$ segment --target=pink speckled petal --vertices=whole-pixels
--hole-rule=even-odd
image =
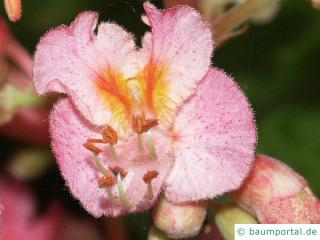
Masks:
[[[153,134],[153,138],[159,152],[158,159],[152,160],[147,156],[139,153],[136,142],[136,136],[129,139],[128,143],[119,143],[114,147],[119,156],[119,160],[112,160],[110,152],[108,147],[99,146],[105,150],[101,156],[101,161],[106,168],[113,166],[119,166],[126,170],[128,173],[123,182],[126,195],[132,206],[131,208],[125,208],[122,204],[109,202],[107,191],[98,187],[98,178],[102,176],[94,164],[92,153],[83,147],[83,143],[89,138],[102,138],[99,134],[101,129],[94,127],[82,117],[80,113],[76,111],[71,103],[67,98],[55,105],[54,110],[51,116],[50,126],[52,135],[52,143],[54,151],[58,160],[61,172],[74,196],[79,199],[83,206],[88,212],[97,217],[104,215],[108,215],[116,216],[130,212],[141,211],[151,207],[172,164],[172,153],[170,139],[163,133],[157,130]],[[155,194],[155,198],[151,200],[146,199],[147,186],[142,179],[144,175],[148,170],[155,170],[159,171],[159,176],[152,183]],[[118,197],[117,187],[113,187],[112,190],[115,196]]]
[[[254,152],[256,140],[256,129],[253,114],[249,104],[246,98],[235,82],[222,71],[214,69],[210,69],[198,87],[196,95],[183,105],[174,122],[174,137],[175,165],[170,175],[166,181],[167,186],[165,194],[170,200],[175,202],[188,201],[193,201],[207,198],[211,198],[228,191],[238,188],[249,172],[251,164],[254,159]]]
[[[210,64],[213,47],[213,41],[209,26],[202,19],[200,14],[195,10],[187,6],[180,6],[172,9],[160,10],[148,2],[144,4],[145,13],[152,30],[151,48],[148,43],[143,45],[144,48],[150,49],[150,54],[145,54],[145,60],[139,59],[139,66],[144,65],[148,71],[147,84],[148,91],[152,91],[152,104],[161,122],[171,126],[175,112],[185,99],[189,97],[194,91],[197,84],[207,72]],[[157,91],[157,83],[161,89],[164,84],[168,91],[164,96],[163,91]],[[161,76],[161,80],[155,76],[160,72]],[[159,83],[162,79],[165,83]]]
[[[108,74],[121,74],[124,78],[128,77],[132,77],[136,70],[136,60],[135,45],[132,36],[116,24],[104,23],[100,24],[97,35],[94,32],[98,17],[96,13],[90,12],[84,12],[77,17],[70,27],[64,25],[53,29],[44,36],[39,43],[35,54],[34,81],[38,93],[43,94],[51,91],[65,93],[70,96],[73,102],[88,120],[95,124],[100,125],[111,122],[112,114],[110,110],[110,99],[106,98],[102,91],[98,86],[98,82],[103,82],[110,77]]]

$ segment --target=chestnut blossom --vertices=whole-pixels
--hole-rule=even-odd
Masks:
[[[39,94],[54,92],[64,93],[68,96],[56,104],[50,118],[52,145],[62,174],[75,198],[79,199],[85,209],[94,216],[109,215],[115,216],[147,209],[153,205],[162,190],[167,199],[175,203],[207,199],[238,188],[250,169],[254,156],[256,137],[255,125],[251,108],[246,98],[235,82],[221,70],[210,67],[213,43],[209,26],[201,18],[200,14],[190,7],[182,6],[161,11],[148,2],[143,4],[147,15],[142,20],[151,27],[151,32],[147,32],[142,39],[142,48],[137,50],[133,37],[117,24],[102,21],[95,34],[98,17],[96,13],[88,12],[81,13],[70,26],[63,25],[53,29],[44,36],[38,44],[35,56],[34,79],[35,86]]]

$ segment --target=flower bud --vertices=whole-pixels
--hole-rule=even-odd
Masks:
[[[252,15],[251,20],[256,23],[266,23],[272,21],[275,16],[278,12],[280,8],[281,2],[281,0],[270,0],[265,2],[267,3],[259,9]]]
[[[4,0],[4,3],[5,9],[7,13],[9,19],[14,22],[18,21],[21,17],[22,11],[21,0]]]
[[[191,203],[175,204],[170,202],[163,196],[158,202],[153,215],[153,220],[156,227],[165,233],[168,237],[173,238],[181,238],[192,237],[198,234],[201,228],[205,218],[206,214],[206,203],[204,202]]]
[[[312,0],[312,6],[316,9],[320,10],[320,0]]]
[[[39,148],[28,149],[22,150],[18,152],[10,159],[8,168],[10,173],[18,179],[24,180],[28,180],[36,178],[44,174],[52,162],[50,154],[48,150]]]
[[[251,215],[244,210],[240,208],[233,204],[229,204],[219,209],[215,217],[215,221],[219,229],[223,236],[226,240],[233,240],[234,238],[234,230],[235,224],[256,224],[258,223],[256,219]]]
[[[257,155],[253,169],[248,178],[239,190],[235,191],[231,195],[238,204],[256,216],[261,223],[320,223],[320,217],[319,200],[313,196],[305,179],[283,163],[270,157],[262,155]]]
[[[10,121],[16,112],[22,107],[30,107],[28,106],[37,107],[43,105],[43,98],[40,97],[35,94],[35,92],[28,90],[22,90],[18,88],[12,84],[8,83],[3,83],[0,87],[0,125],[2,125]]]

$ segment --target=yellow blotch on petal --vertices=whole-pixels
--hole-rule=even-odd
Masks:
[[[99,93],[106,99],[107,107],[112,113],[112,119],[108,124],[115,128],[121,137],[127,134],[131,124],[131,118],[145,113],[148,118],[159,119],[160,124],[167,126],[170,126],[177,106],[169,96],[170,88],[166,64],[153,63],[155,62],[150,60],[150,63],[135,76],[128,78],[124,78],[122,74],[115,71],[108,70],[104,71],[96,81],[97,86]]]
[[[110,70],[105,70],[102,74],[96,81],[97,86],[99,94],[100,94],[104,97],[106,101],[107,107],[112,113],[112,118],[108,125],[110,125],[117,130],[117,132],[122,136],[126,130],[130,127],[130,117],[132,113],[134,104],[134,99],[130,92],[128,88],[127,81],[121,74]]]
[[[170,79],[167,78],[168,74],[167,65],[165,64],[157,64],[150,60],[150,63],[138,74],[137,78],[143,90],[146,107],[151,114],[155,115],[152,117],[159,119],[161,124],[170,125],[175,111],[176,105],[169,97],[170,87],[169,83]]]

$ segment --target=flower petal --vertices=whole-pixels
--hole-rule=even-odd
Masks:
[[[166,181],[166,196],[172,201],[191,201],[207,198],[211,198],[219,194],[238,188],[248,173],[250,169],[251,164],[254,159],[254,152],[256,140],[256,132],[253,114],[248,101],[235,82],[222,71],[211,68],[198,87],[196,95],[183,105],[176,118],[174,124],[174,143],[175,159],[176,163],[170,175]]]
[[[97,217],[104,215],[109,215],[116,216],[130,212],[142,211],[150,207],[153,203],[172,164],[172,153],[170,139],[160,132],[155,132],[153,136],[154,142],[159,150],[159,158],[151,161],[145,156],[139,155],[135,136],[127,143],[119,143],[114,146],[118,156],[118,160],[113,160],[108,147],[103,148],[104,151],[101,157],[101,161],[105,168],[118,166],[127,171],[127,175],[122,181],[126,197],[132,206],[131,208],[127,208],[118,201],[115,203],[110,201],[106,189],[99,188],[98,183],[98,178],[102,176],[94,164],[92,153],[83,147],[88,138],[101,138],[100,134],[101,128],[94,127],[82,117],[80,113],[75,110],[70,100],[64,99],[55,105],[51,118],[50,124],[53,143],[53,148],[56,155],[61,172],[67,183],[73,195],[80,200],[83,206],[88,212]],[[152,183],[155,195],[152,200],[145,199],[147,191],[147,186],[143,181],[143,177],[147,170],[157,170],[160,174]],[[115,197],[118,198],[118,190],[115,185],[112,190]]]
[[[152,32],[151,49],[149,44],[144,44],[142,48],[150,49],[150,53],[144,55],[145,59],[140,62],[144,66],[139,80],[145,84],[145,97],[148,108],[152,110],[162,122],[170,126],[177,107],[194,92],[197,83],[201,80],[208,70],[210,63],[213,46],[212,36],[208,25],[201,19],[201,15],[189,6],[181,6],[174,8],[160,11],[151,4],[147,2],[144,6],[148,20],[150,24]]]
[[[51,240],[56,239],[59,225],[59,210],[54,205],[44,214],[40,216],[36,216],[35,211],[35,200],[28,189],[20,183],[6,178],[2,176],[0,179],[0,201],[3,206],[2,221],[0,227],[0,239],[3,240],[15,239],[24,240],[30,239],[39,240],[46,239]]]
[[[64,93],[70,96],[73,102],[88,120],[95,124],[102,125],[110,122],[115,117],[122,119],[126,109],[125,103],[128,101],[124,95],[122,86],[126,77],[132,77],[136,70],[136,60],[135,45],[132,36],[116,24],[104,23],[100,24],[97,35],[94,34],[98,16],[94,13],[90,12],[84,12],[77,17],[70,27],[64,26],[57,27],[45,35],[38,44],[35,56],[34,79],[35,85],[38,93],[43,94],[52,91]],[[117,113],[111,112],[116,109]]]

